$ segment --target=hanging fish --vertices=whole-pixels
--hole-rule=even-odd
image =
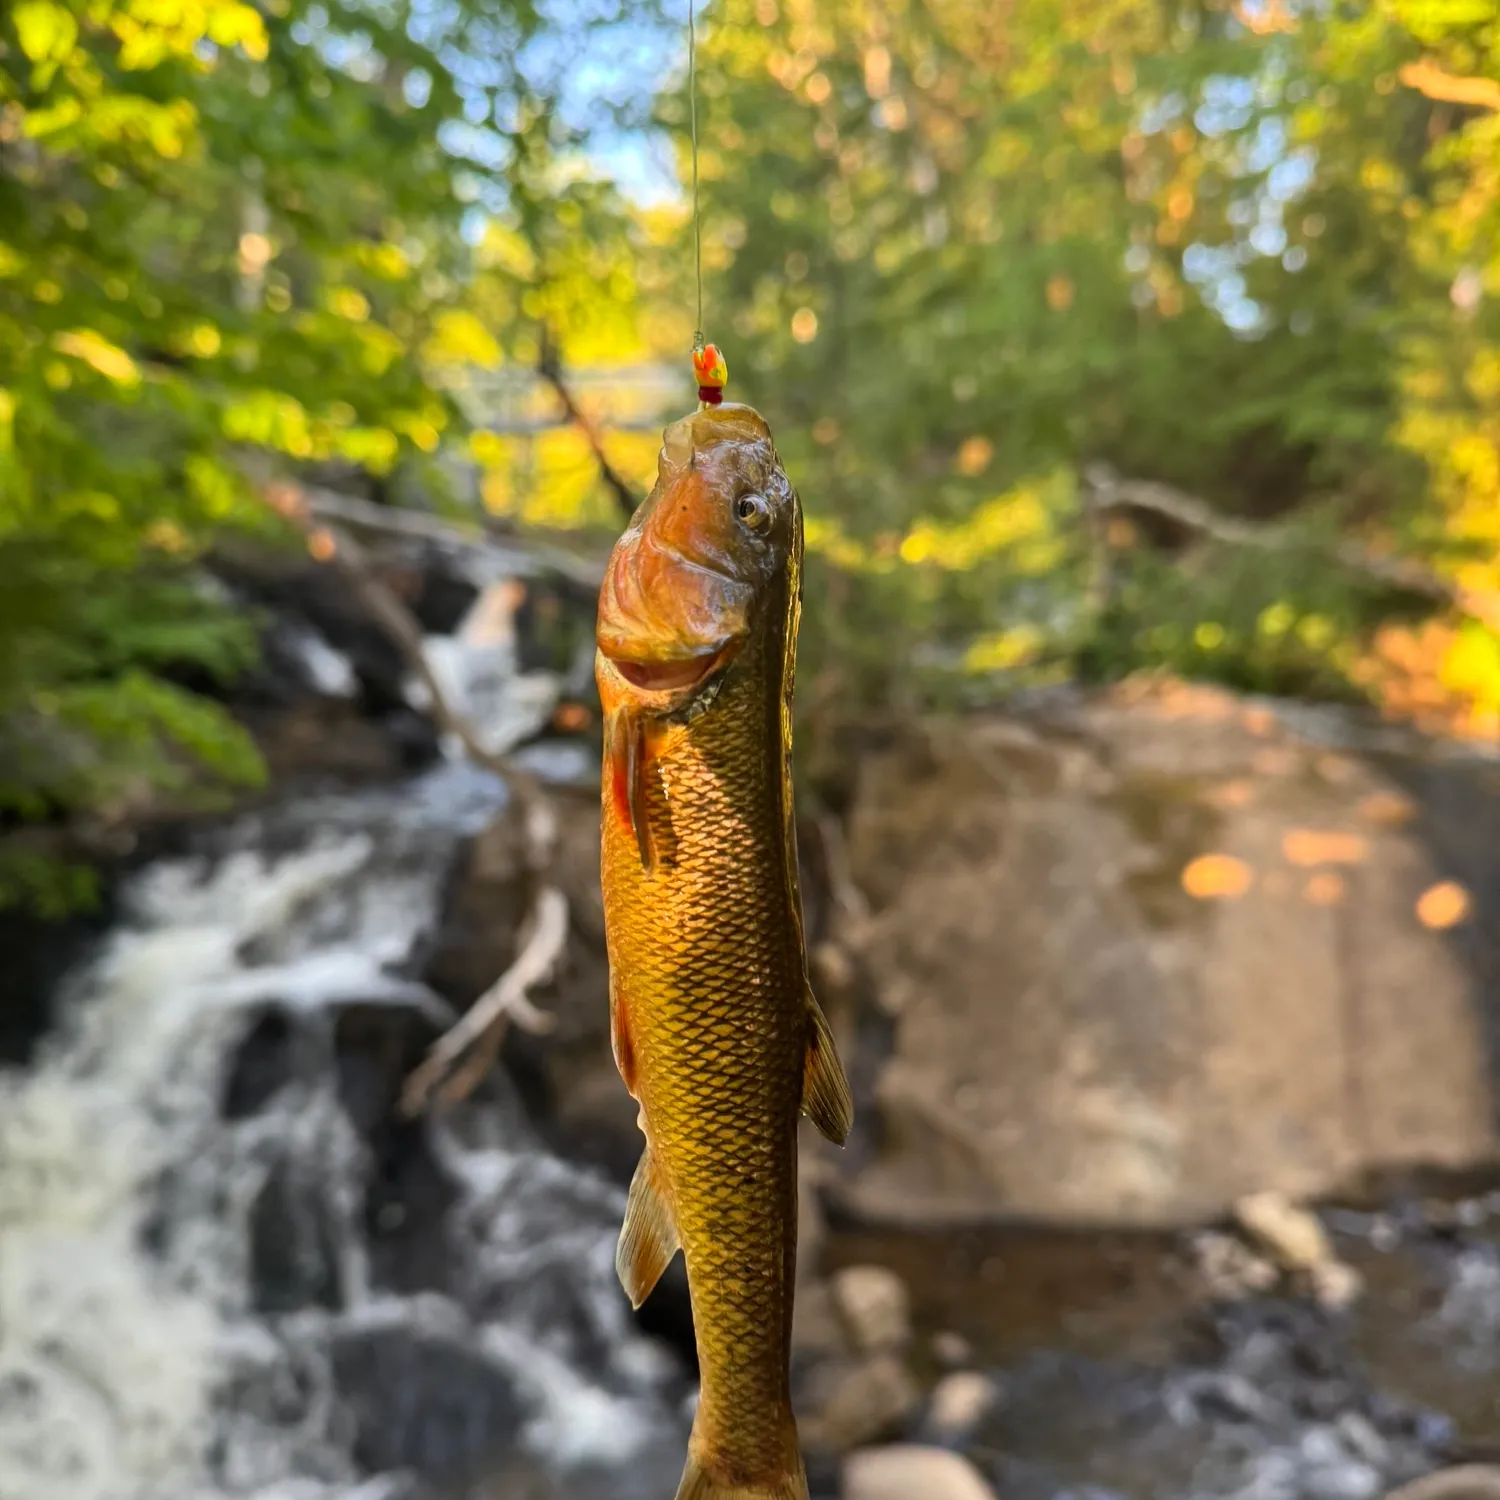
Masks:
[[[790,771],[791,715],[802,553],[801,510],[763,419],[751,407],[705,399],[703,408],[666,429],[656,485],[613,550],[599,601],[596,672],[605,716],[602,865],[614,1053],[621,1075],[638,1104],[646,1148],[632,1182],[616,1267],[634,1306],[644,1301],[679,1248],[684,1251],[701,1369],[701,1391],[678,1500],[807,1500],[807,1488],[789,1396],[788,1368],[797,1229],[797,1121],[804,1111],[828,1139],[842,1143],[852,1125],[852,1097],[827,1023],[809,988],[796,857]]]

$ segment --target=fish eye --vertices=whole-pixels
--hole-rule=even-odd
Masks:
[[[769,524],[771,517],[769,504],[762,496],[755,494],[746,494],[735,501],[734,510],[738,520],[750,530],[756,532],[764,530]]]

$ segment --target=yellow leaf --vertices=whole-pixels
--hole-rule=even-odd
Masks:
[[[964,668],[975,673],[1009,670],[1025,664],[1033,658],[1042,645],[1042,634],[1036,627],[1022,625],[1009,630],[979,637],[965,651]]]
[[[339,316],[353,322],[364,322],[369,316],[370,306],[366,297],[354,288],[346,287],[336,287],[330,291],[327,298],[329,309]]]
[[[130,386],[138,384],[141,378],[139,368],[128,353],[92,330],[82,329],[56,335],[53,341],[59,351],[81,360],[116,384]]]
[[[70,53],[77,40],[78,32],[77,22],[67,9],[51,0],[23,0],[13,9],[12,18],[22,50],[32,62],[61,61]]]
[[[48,108],[28,111],[24,116],[23,127],[28,137],[38,139],[65,129],[79,120],[83,114],[82,102],[76,96],[67,96]]]
[[[486,368],[495,368],[501,361],[501,351],[498,343],[477,317],[467,312],[452,310],[439,314],[434,329],[424,348],[425,358],[437,364],[474,364]]]

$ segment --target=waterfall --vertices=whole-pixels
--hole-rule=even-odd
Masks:
[[[612,1184],[545,1151],[500,1075],[477,1099],[437,1121],[402,1124],[391,1109],[401,1073],[451,1016],[416,976],[454,850],[504,803],[500,783],[461,765],[442,765],[400,786],[306,797],[193,834],[190,849],[141,868],[124,883],[118,921],[62,985],[55,1024],[29,1068],[0,1071],[0,1500],[389,1500],[478,1494],[660,1497],[674,1484],[683,1440],[681,1375],[666,1352],[637,1334],[611,1268],[623,1196]]]

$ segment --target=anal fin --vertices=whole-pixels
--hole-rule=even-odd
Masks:
[[[809,1036],[804,1064],[802,1109],[824,1137],[836,1144],[843,1144],[852,1128],[853,1118],[852,1095],[829,1023],[816,999],[809,990],[806,997],[809,1016]]]
[[[629,1190],[627,1207],[616,1251],[617,1274],[634,1308],[639,1308],[652,1291],[680,1246],[679,1235],[664,1193],[660,1172],[649,1145],[640,1159]]]

